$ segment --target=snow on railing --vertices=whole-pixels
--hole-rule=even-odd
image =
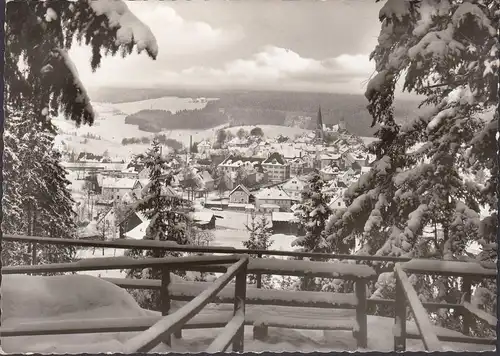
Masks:
[[[248,256],[236,255],[228,256],[201,256],[154,258],[136,260],[126,257],[89,259],[85,261],[47,265],[3,267],[2,273],[11,274],[28,273],[67,272],[101,269],[119,269],[137,267],[156,267],[162,269],[162,276],[160,292],[161,308],[163,317],[159,320],[153,317],[139,318],[114,318],[90,320],[74,320],[27,323],[8,328],[0,328],[0,335],[4,337],[85,333],[138,331],[146,330],[125,343],[125,349],[132,353],[149,351],[161,342],[170,343],[170,335],[180,330],[208,304],[213,301],[214,297],[228,285],[235,276],[233,319],[231,318],[221,334],[210,347],[211,352],[224,352],[232,341],[234,352],[242,352],[244,347],[243,330],[245,318],[245,307],[247,268],[249,260]],[[196,297],[184,306],[172,314],[168,314],[170,306],[168,292],[171,268],[182,268],[186,269],[195,268],[196,264],[203,265],[218,264],[223,263],[234,263],[227,268],[226,272]]]
[[[460,312],[464,318],[461,334],[455,336],[443,333],[432,325],[424,306],[439,307],[438,303],[422,303],[408,278],[406,273],[430,275],[437,275],[463,278],[462,293],[470,298],[471,279],[489,279],[496,278],[497,271],[493,269],[476,262],[447,261],[431,260],[420,260],[416,259],[406,263],[397,263],[394,268],[396,281],[394,347],[395,351],[404,351],[406,347],[406,339],[415,338],[421,338],[427,350],[437,351],[441,349],[440,342],[447,341],[461,343],[492,345],[496,343],[496,339],[474,337],[468,336],[470,324],[470,313],[484,321],[492,327],[496,327],[496,318],[481,310],[472,307],[468,300],[455,306],[445,303],[441,303],[443,308],[448,309],[452,307]],[[418,334],[406,332],[406,302],[408,302],[413,314],[418,330]]]
[[[394,347],[395,351],[405,351],[406,321],[406,301],[407,301],[414,316],[414,319],[422,339],[426,351],[443,351],[437,336],[433,331],[433,326],[415,290],[409,280],[408,277],[399,264],[396,264],[395,268],[396,282],[396,303],[395,326],[396,331],[394,339]]]
[[[216,280],[211,286],[187,304],[172,314],[168,315],[163,318],[150,328],[126,342],[125,347],[127,353],[148,352],[173,333],[181,329],[183,325],[197,314],[236,276],[234,316],[228,324],[232,329],[225,328],[222,334],[223,338],[228,343],[212,345],[218,347],[211,352],[221,351],[225,351],[230,342],[233,342],[233,351],[238,352],[243,352],[243,325],[240,321],[242,314],[244,319],[246,284],[246,269],[248,262],[248,257],[245,256],[233,265],[227,269],[227,272]],[[232,334],[228,333],[231,329]],[[218,350],[219,346],[222,350]]]
[[[2,267],[2,274],[50,273],[70,272],[100,270],[116,270],[154,267],[159,268],[166,266],[173,269],[178,268],[211,265],[217,265],[226,263],[233,263],[241,258],[237,255],[222,256],[206,255],[201,256],[171,257],[137,259],[121,256],[117,257],[97,258],[93,258],[82,260],[75,262],[38,265],[28,265],[8,266]]]
[[[264,256],[283,256],[305,258],[369,261],[394,262],[406,262],[411,260],[411,258],[391,256],[372,256],[305,252],[274,250],[240,249],[224,246],[207,246],[181,245],[173,244],[167,241],[137,240],[133,240],[121,239],[105,241],[53,238],[33,236],[15,235],[5,235],[1,238],[5,241],[10,241],[30,243],[34,245],[39,244],[46,244],[74,246],[106,248],[127,249],[166,250],[170,251],[198,253],[245,254]]]

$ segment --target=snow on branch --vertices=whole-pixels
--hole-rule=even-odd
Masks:
[[[89,0],[92,10],[98,15],[105,15],[108,19],[110,28],[118,28],[116,41],[117,45],[127,45],[136,44],[139,53],[145,50],[151,58],[156,59],[158,52],[158,47],[156,39],[148,26],[139,20],[128,8],[124,1],[120,0]]]
[[[409,0],[388,0],[384,5],[379,12],[379,18],[381,21],[387,18],[397,18],[398,20],[402,20],[404,16],[410,15],[409,14],[410,7],[409,9],[410,4]]]
[[[69,79],[73,81],[68,84],[72,87],[70,92],[74,93],[74,97],[71,97],[72,101],[67,103],[67,105],[76,104],[83,110],[77,113],[84,117],[84,122],[92,122],[94,117],[95,117],[93,108],[91,104],[90,99],[84,86],[79,77],[79,74],[75,66],[69,56],[66,50],[59,48],[55,48],[52,52],[54,58],[58,59],[58,64],[62,66],[62,70],[66,71],[69,75]],[[66,95],[69,95],[67,88],[61,88]],[[81,122],[81,118],[77,118],[76,122],[79,124]],[[66,109],[66,113],[75,111]],[[62,78],[67,76],[61,75]]]
[[[460,51],[465,50],[465,46],[453,38],[455,28],[450,24],[445,30],[428,32],[417,44],[408,50],[408,54],[410,58],[415,59],[418,57],[426,58],[427,56],[431,56],[437,59],[443,59],[451,53],[460,54]]]
[[[457,27],[464,21],[467,16],[472,16],[479,26],[486,28],[491,36],[496,36],[496,29],[491,26],[491,22],[480,8],[475,4],[469,2],[465,2],[457,8],[452,17],[452,23]]]

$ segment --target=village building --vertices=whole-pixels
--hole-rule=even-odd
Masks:
[[[297,235],[299,224],[299,219],[295,216],[293,212],[279,212],[273,211],[271,217],[273,233],[277,234],[279,233],[284,234]]]
[[[343,193],[338,193],[331,199],[329,204],[328,205],[331,210],[335,213],[336,211],[341,210],[346,208],[346,206],[345,202],[343,198]]]
[[[296,177],[294,177],[289,180],[280,187],[293,199],[297,201],[301,201],[302,199],[302,193],[307,184],[307,182],[300,178]]]
[[[302,157],[296,157],[288,161],[290,165],[290,171],[291,175],[299,175],[304,173],[308,167],[308,164],[306,160]]]
[[[258,157],[246,157],[242,156],[230,155],[217,166],[222,170],[227,173],[236,172],[239,168],[241,166],[245,164],[250,164],[254,167],[260,166],[265,159]]]
[[[268,172],[269,176],[269,182],[282,182],[290,178],[290,165],[279,153],[275,152],[262,162],[262,167]]]
[[[201,211],[197,211],[199,212],[194,212],[191,214],[191,218],[195,226],[196,226],[204,230],[207,229],[215,229],[216,216],[211,212]]]
[[[207,154],[212,147],[212,146],[208,141],[204,140],[200,142],[199,142],[197,146],[198,153],[203,154],[201,155]]]
[[[342,163],[342,155],[333,153],[328,153],[328,152],[320,155],[320,169],[323,169],[329,166],[334,165],[341,167]]]
[[[333,166],[331,165],[324,168],[319,171],[320,175],[321,178],[326,181],[329,181],[336,178],[336,177],[342,173],[342,172],[337,166]]]
[[[111,178],[106,177],[102,181],[101,189],[103,198],[109,200],[115,200],[120,201],[124,195],[135,190],[138,194],[143,187],[138,179],[123,178],[119,179]]]
[[[249,190],[243,184],[239,184],[237,187],[232,190],[229,194],[229,203],[234,204],[247,204],[251,202],[251,198],[253,197]]]
[[[255,197],[256,203],[256,209],[262,211],[270,208],[274,209],[278,206],[279,211],[289,211],[294,199],[289,196],[286,192],[281,189],[276,187],[266,188],[258,192]]]

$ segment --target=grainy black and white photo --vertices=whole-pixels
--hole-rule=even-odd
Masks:
[[[129,0],[9,0],[5,6],[3,154],[0,353],[161,353],[402,351],[493,351],[497,344],[498,123],[500,48],[500,2],[496,0]]]

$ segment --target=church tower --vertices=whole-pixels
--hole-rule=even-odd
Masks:
[[[316,136],[315,137],[317,142],[323,143],[324,141],[324,137],[323,122],[322,118],[321,107],[319,107],[317,118],[316,132]]]
[[[347,129],[346,130],[346,125],[344,117],[342,117],[339,122],[339,131],[346,131]]]

